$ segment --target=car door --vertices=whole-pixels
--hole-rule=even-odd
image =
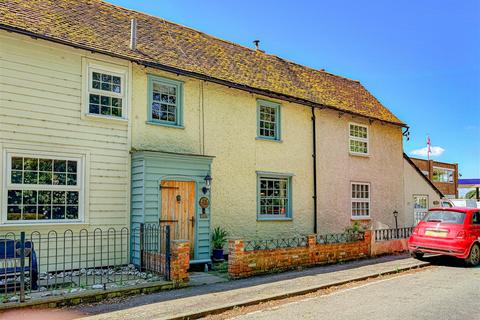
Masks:
[[[472,217],[472,222],[471,231],[476,239],[480,241],[480,211],[476,211],[478,212],[473,212]]]

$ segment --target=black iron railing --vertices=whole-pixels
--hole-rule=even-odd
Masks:
[[[379,229],[375,230],[375,241],[385,241],[399,239],[404,239],[408,238],[411,234],[413,230],[414,227],[402,227],[404,228],[383,229]]]
[[[164,280],[169,278],[170,248],[169,227],[142,226],[135,229],[122,228],[67,230],[61,232],[54,230],[46,232],[35,231],[27,232],[10,232],[0,235],[0,302],[23,302],[29,299],[54,295],[62,295],[96,289],[105,289],[139,284],[139,283]],[[131,249],[144,253],[143,257],[150,260],[135,265],[131,263]]]
[[[164,275],[166,280],[170,280],[170,266],[171,232],[170,225],[148,224],[140,224],[140,250],[141,263],[140,263],[142,270]]]
[[[296,238],[283,238],[279,239],[259,240],[250,240],[244,241],[244,251],[262,250],[266,250],[282,248],[307,247],[307,237],[298,237]]]
[[[363,241],[365,238],[365,233],[363,232],[357,231],[353,231],[351,232],[337,233],[333,234],[329,234],[317,235],[316,240],[318,245],[319,244],[325,244],[344,243],[348,243],[352,242]]]

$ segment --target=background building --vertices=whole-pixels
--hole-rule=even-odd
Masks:
[[[410,158],[415,164],[422,172],[426,176],[432,181],[435,186],[444,194],[446,198],[458,198],[458,163],[450,163],[440,162],[432,160],[428,160],[415,158]]]

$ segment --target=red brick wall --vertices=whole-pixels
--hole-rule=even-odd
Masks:
[[[189,279],[188,268],[189,268],[190,250],[190,243],[186,240],[177,240],[172,243],[171,259],[170,268],[170,276],[175,285],[179,285],[183,284],[188,283]]]
[[[437,188],[445,195],[455,195],[455,197],[458,197],[458,164],[454,163],[448,163],[440,162],[432,160],[428,160],[415,158],[410,158],[414,163],[420,170],[429,172],[428,177]],[[441,168],[452,169],[455,171],[454,178],[454,182],[452,183],[433,181],[433,167],[437,167]]]
[[[228,270],[230,278],[243,278],[258,274],[285,270],[301,266],[307,266],[330,263],[333,263],[366,257],[369,255],[371,238],[371,231],[365,232],[365,240],[351,243],[325,244],[317,244],[315,235],[308,236],[307,247],[283,248],[268,250],[264,250],[244,251],[244,241],[240,239],[229,241],[229,251]]]

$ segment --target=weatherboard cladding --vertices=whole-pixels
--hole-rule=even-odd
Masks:
[[[139,63],[182,72],[186,72],[193,76],[203,76],[226,84],[230,83],[239,88],[258,90],[267,94],[276,94],[286,98],[298,99],[299,103],[323,106],[404,126],[405,124],[386,108],[357,81],[352,80],[290,62],[276,56],[253,50],[153,16],[120,7],[98,0],[3,0],[0,9],[0,28],[28,34],[63,43],[128,59]],[[137,50],[130,50],[130,21],[133,17],[138,20],[138,31]]]
[[[206,209],[206,218],[201,218],[199,213],[202,211],[199,205],[198,201],[201,196],[209,196],[202,193],[204,178],[210,171],[211,157],[174,154],[162,152],[137,151],[132,154],[132,227],[136,228],[141,223],[157,223],[161,209],[161,196],[159,187],[161,180],[183,180],[196,182],[196,220],[195,218],[196,238],[194,251],[195,253],[194,260],[208,260],[210,257],[210,208]],[[134,262],[138,254],[138,249],[134,248],[132,253]],[[133,240],[133,243],[139,243],[138,240]]]

